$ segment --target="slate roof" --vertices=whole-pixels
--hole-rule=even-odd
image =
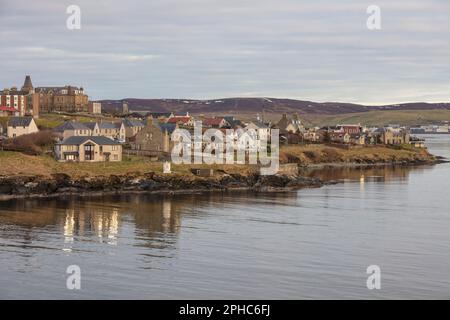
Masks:
[[[98,124],[100,129],[113,129],[120,128],[121,124],[119,123],[103,122],[102,122]]]
[[[64,145],[80,145],[84,143],[89,140],[99,145],[120,145],[120,143],[113,140],[109,138],[102,136],[73,136],[67,138],[63,141],[57,144]]]
[[[127,118],[122,121],[125,127],[144,127],[145,125],[141,120],[131,119],[127,119]]]
[[[67,121],[62,124],[54,129],[55,132],[63,132],[67,130],[88,130],[91,129],[84,124],[79,122],[71,121]]]
[[[89,129],[93,131],[94,130],[97,123],[95,122],[87,122],[89,123],[84,123],[85,126]]]
[[[28,117],[11,117],[8,122],[8,126],[19,127],[28,127],[33,119],[34,118]]]
[[[167,134],[172,134],[176,128],[176,124],[168,123],[163,123],[161,124],[157,124],[157,125],[163,132],[166,131],[169,133]]]
[[[232,116],[225,116],[224,119],[229,123],[232,128],[234,128],[238,126],[242,126],[242,124],[241,120],[236,119]]]
[[[257,128],[262,129],[266,129],[268,128],[267,125],[266,125],[260,121],[256,120],[257,121],[253,121],[249,124],[254,124]]]

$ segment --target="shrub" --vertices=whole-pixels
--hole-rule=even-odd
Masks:
[[[21,136],[15,138],[11,138],[3,141],[1,146],[4,150],[21,152],[27,154],[35,155],[39,155],[43,153],[47,150],[53,147],[55,143],[55,137],[53,133],[48,130],[35,133]]]

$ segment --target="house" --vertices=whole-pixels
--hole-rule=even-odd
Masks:
[[[39,130],[33,118],[31,117],[13,117],[9,119],[7,126],[7,136],[10,138],[18,137],[19,136],[38,132]]]
[[[318,129],[320,128],[309,128],[308,130],[307,128],[303,134],[303,141],[315,143],[323,141],[324,137],[323,134],[323,132]]]
[[[338,130],[340,131],[333,131],[329,132],[329,137],[331,142],[339,143],[343,143],[347,144],[351,142],[350,141],[351,137],[349,133],[344,132],[343,130]]]
[[[342,125],[337,125],[337,129],[344,132],[349,134],[350,135],[359,135],[362,131],[362,129],[361,124],[346,124]]]
[[[131,149],[139,151],[143,151],[149,155],[161,155],[170,152],[171,148],[170,137],[173,132],[177,127],[177,124],[169,123],[162,124],[160,123],[154,122],[152,118],[148,118],[146,124],[130,141]]]
[[[125,131],[125,140],[128,141],[132,137],[133,137],[141,130],[145,127],[145,123],[141,120],[133,119],[126,118],[122,120],[122,124],[124,125]]]
[[[74,121],[67,121],[65,122],[59,126],[53,129],[53,131],[57,136],[59,139],[63,140],[69,137],[74,136],[91,136],[92,134],[92,129],[82,123]]]
[[[202,124],[204,127],[213,128],[219,128],[230,127],[230,124],[224,119],[226,118],[215,117],[213,118],[204,118],[202,122]]]
[[[56,144],[55,149],[55,154],[58,161],[64,162],[68,161],[91,162],[122,161],[122,145],[116,141],[106,137],[100,136],[72,136]]]
[[[409,144],[410,142],[410,135],[409,130],[401,128],[396,128],[386,127],[388,128],[383,128],[378,130],[379,135],[379,139],[382,144],[389,145],[394,145]]]
[[[280,133],[302,133],[306,130],[299,119],[297,114],[296,113],[292,119],[288,118],[286,113],[284,113],[279,121],[273,128],[276,128],[280,130]]]
[[[124,126],[123,122],[118,123],[114,122],[99,122],[101,123],[97,123],[98,129],[98,133],[97,131],[97,127],[95,127],[93,131],[93,135],[104,136],[121,142],[125,142],[126,138],[125,126]]]
[[[409,144],[415,148],[426,148],[425,141],[425,139],[423,139],[416,137],[411,137],[410,140]]]
[[[243,125],[241,121],[237,119],[233,116],[225,116],[224,119],[228,122],[229,126],[229,128],[236,129],[243,128]]]
[[[245,131],[251,130],[255,130],[256,134],[257,134],[257,138],[261,139],[266,138],[267,140],[270,135],[270,129],[267,125],[262,122],[258,120],[250,122],[245,128],[244,127]]]
[[[167,123],[180,125],[181,126],[187,126],[189,127],[194,126],[194,118],[188,115],[184,116],[175,116],[168,119]]]
[[[21,115],[20,114],[20,111],[17,109],[13,107],[4,106],[0,106],[0,117],[17,116]]]

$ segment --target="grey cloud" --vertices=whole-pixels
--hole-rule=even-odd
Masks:
[[[283,0],[189,0],[111,1],[101,0],[49,1],[3,0],[5,10],[0,11],[0,39],[4,45],[0,53],[0,58],[3,63],[0,74],[0,87],[20,85],[25,74],[31,74],[36,84],[47,85],[71,83],[84,86],[93,98],[155,97],[206,98],[218,98],[234,96],[260,96],[287,97],[323,101],[330,100],[369,103],[401,102],[415,100],[441,101],[450,99],[448,75],[450,59],[450,24],[447,17],[450,7],[445,0],[401,1],[319,0],[315,1]],[[78,4],[82,11],[82,31],[70,31],[65,28],[65,8],[71,4]],[[369,31],[366,27],[366,7],[374,3],[382,8],[382,31]]]

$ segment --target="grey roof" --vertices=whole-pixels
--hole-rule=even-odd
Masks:
[[[79,145],[89,140],[99,145],[121,145],[118,142],[111,139],[107,137],[101,136],[73,136],[67,138],[63,141],[57,144],[64,145]]]
[[[67,130],[87,130],[91,129],[84,124],[79,122],[71,121],[66,121],[66,122],[62,124],[54,129],[55,132],[63,132]]]
[[[94,130],[95,127],[97,123],[95,122],[86,122],[88,123],[84,123],[84,124],[88,129],[93,130]]]
[[[145,126],[143,122],[141,120],[131,119],[126,118],[121,122],[123,123],[125,127],[143,127]]]
[[[103,122],[99,123],[99,128],[102,129],[115,129],[119,127],[120,127],[120,123],[118,124],[110,122]]]
[[[168,133],[168,134],[172,134],[174,132],[176,128],[176,124],[170,123],[160,123],[156,125],[159,126],[160,130],[164,132],[165,131],[169,132]]]
[[[32,117],[11,117],[8,122],[8,126],[19,127],[28,127],[33,119]]]
[[[250,122],[252,123],[257,127],[261,129],[265,129],[268,128],[267,125],[266,125],[260,121],[257,120],[255,121]]]
[[[242,124],[243,123],[239,120],[234,118],[234,116],[224,116],[226,117],[222,117],[230,124],[230,126],[233,128],[237,126],[241,126]]]

